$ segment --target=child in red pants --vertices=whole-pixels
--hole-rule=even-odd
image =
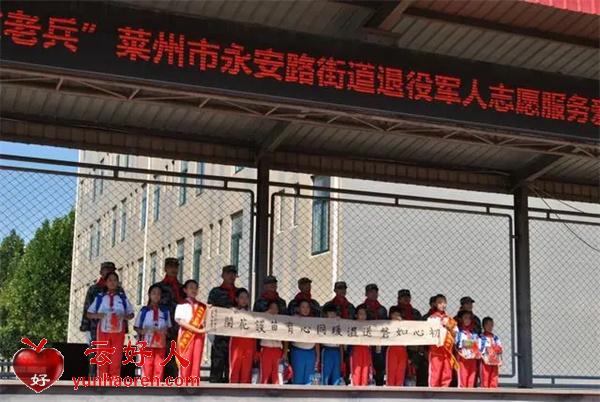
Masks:
[[[106,347],[114,347],[116,352],[111,358],[111,363],[98,366],[98,376],[109,375],[114,377],[119,376],[122,364],[122,357],[125,334],[127,324],[125,320],[131,320],[134,316],[133,307],[123,291],[118,292],[119,278],[115,272],[109,272],[105,278],[106,287],[104,292],[99,293],[94,301],[89,307],[87,313],[87,319],[99,320],[97,328],[97,342],[103,342],[97,346]]]
[[[406,346],[396,345],[387,347],[386,358],[386,371],[387,375],[386,384],[388,386],[403,386],[408,365],[408,356]],[[389,311],[389,319],[401,321],[402,320],[401,311],[397,306],[392,306]]]
[[[435,301],[434,305],[435,311],[430,315],[428,319],[439,319],[444,328],[443,335],[445,339],[443,346],[430,346],[429,351],[429,387],[449,387],[452,380],[452,371],[456,363],[453,353],[455,332],[457,331],[456,322],[453,318],[449,317],[445,310],[447,306],[446,296],[439,294],[435,296]]]
[[[284,342],[273,340],[262,339],[260,342],[261,349],[260,354],[260,377],[259,382],[262,384],[282,384],[282,380],[279,375],[279,365],[282,359],[286,359],[287,352],[283,350],[288,346]],[[279,308],[276,300],[268,302],[266,313],[274,315],[278,314]]]
[[[229,383],[251,383],[252,375],[252,367],[256,352],[256,339],[251,338],[231,337],[229,348]],[[250,301],[249,292],[244,288],[239,288],[236,292],[236,296],[235,300],[237,308],[241,310],[248,310]]]
[[[494,323],[492,317],[485,317],[482,321],[483,332],[480,336],[480,351],[482,355],[482,359],[480,367],[481,388],[497,388],[498,386],[499,368],[502,363],[501,357],[502,355],[502,346],[499,337],[493,334]]]
[[[473,388],[475,385],[478,364],[481,357],[480,350],[479,336],[476,331],[476,326],[473,314],[471,311],[464,310],[459,313],[459,323],[456,339],[456,345],[458,353],[459,372],[458,373],[458,387],[467,388]]]
[[[142,374],[144,377],[159,381],[162,381],[164,366],[161,364],[164,359],[166,346],[166,334],[171,325],[170,311],[167,307],[159,305],[162,295],[162,289],[158,284],[154,284],[149,289],[148,294],[149,300],[147,305],[142,308],[134,325],[134,329],[138,334],[139,340],[146,343],[146,350],[151,351],[151,356],[147,356],[143,358]]]
[[[370,384],[373,372],[373,367],[371,353],[371,348],[367,345],[352,345],[351,348],[350,358],[351,374],[351,385],[356,386],[363,386]],[[366,306],[362,305],[357,308],[356,313],[356,321],[366,321],[368,316]]]
[[[177,352],[190,363],[185,367],[180,363],[179,370],[179,376],[184,379],[191,378],[199,378],[205,339],[205,329],[203,325],[207,306],[203,303],[196,300],[198,289],[198,283],[194,280],[189,280],[184,283],[183,290],[187,297],[183,303],[177,305],[174,316],[175,321],[180,325],[177,343]]]

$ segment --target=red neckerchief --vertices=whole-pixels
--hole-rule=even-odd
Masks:
[[[410,303],[406,305],[398,304],[397,307],[399,308],[402,318],[406,320],[414,320],[413,311],[412,305]]]
[[[495,345],[494,338],[494,334],[490,332],[486,331],[485,330],[482,334],[483,336],[488,337],[489,337],[491,341],[489,342],[493,345]]]
[[[431,310],[433,310],[433,313],[429,316],[432,317],[438,317],[442,319],[449,316],[448,315],[445,311],[440,311],[435,308]]]
[[[159,310],[158,305],[153,305],[155,306],[152,306],[153,315],[153,319],[156,323],[159,319]]]
[[[110,327],[115,328],[119,325],[119,321],[117,315],[111,313],[110,316]],[[114,301],[114,297],[117,293],[114,291],[108,291],[107,293],[109,297],[109,306],[111,310],[111,312],[113,311]]]
[[[224,283],[222,284],[221,284],[220,288],[228,292],[228,296],[231,302],[235,304],[236,288],[234,285],[229,285]]]
[[[459,329],[464,331],[469,335],[473,332],[474,326],[474,324],[473,319],[470,324],[471,325],[466,326],[461,322],[460,326],[459,324]]]
[[[176,303],[180,303],[183,299],[182,295],[181,294],[181,285],[176,277],[165,276],[161,283],[163,283],[170,286],[173,292],[175,298]]]
[[[101,288],[105,288],[106,286],[106,280],[102,277],[100,277],[97,282],[97,283],[95,284]]]
[[[309,291],[308,293],[300,292],[295,297],[295,299],[297,302],[306,301],[310,302],[312,300],[311,295],[311,294]]]
[[[273,301],[277,301],[279,298],[278,292],[276,291],[265,291],[261,294],[261,298],[262,298],[270,302]]]
[[[349,307],[350,303],[349,302],[345,296],[340,296],[336,295],[336,296],[332,301],[333,304],[339,307],[340,307],[340,317],[344,319],[352,318],[350,317],[349,316]]]
[[[381,307],[381,304],[376,300],[365,299],[364,305],[365,304],[366,305],[368,310],[374,315],[375,319],[379,319],[378,312]]]
[[[114,301],[115,291],[108,291],[107,293],[109,297],[109,306],[111,309],[112,310],[114,306]]]

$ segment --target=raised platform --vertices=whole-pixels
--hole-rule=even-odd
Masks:
[[[274,385],[207,384],[197,387],[160,387],[80,388],[76,392],[71,381],[60,381],[49,389],[38,395],[24,386],[21,382],[12,380],[0,381],[0,395],[3,402],[21,402],[33,400],[64,402],[75,402],[107,400],[113,402],[136,402],[143,398],[144,402],[175,401],[202,401],[219,402],[223,401],[250,402],[258,402],[266,400],[281,401],[300,400],[304,402],[321,401],[359,402],[364,401],[422,401],[427,400],[470,401],[585,401],[595,402],[600,400],[600,390],[560,389],[533,389],[501,388],[492,390],[474,389],[463,390],[454,388],[446,389],[438,389],[415,387],[350,387]]]

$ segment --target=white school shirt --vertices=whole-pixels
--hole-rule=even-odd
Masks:
[[[309,350],[315,347],[316,344],[315,343],[297,342],[292,342],[292,346],[302,349]]]
[[[260,341],[260,345],[263,347],[276,348],[283,348],[283,344],[281,341],[265,339],[261,339]]]
[[[101,297],[101,301],[97,309],[97,299],[94,300],[88,309],[88,313],[104,313],[105,317],[100,320],[99,327],[102,332],[109,333],[119,333],[124,331],[123,320],[121,319],[116,320],[112,319],[112,315],[119,315],[126,316],[134,313],[133,307],[127,298],[124,294],[114,293],[112,296],[112,308],[111,305],[111,295],[107,293],[100,293],[97,297]],[[125,303],[122,302],[124,298]]]
[[[180,320],[185,322],[188,323],[192,320],[193,316],[193,308],[192,304],[187,301],[185,302],[177,305],[175,311],[174,315],[174,319],[176,322]]]
[[[152,307],[148,306],[144,306],[137,317],[134,326],[138,328],[148,331],[143,335],[142,340],[146,342],[147,347],[152,348],[166,348],[166,330],[172,326],[170,316],[170,312],[166,309],[159,308],[157,320],[154,319],[154,312]],[[143,323],[141,321],[144,309],[146,311]],[[154,336],[155,332],[157,332],[157,336]]]
[[[176,322],[180,320],[189,323],[192,321],[194,314],[195,310],[201,303],[195,300],[191,300],[188,298],[186,298],[185,302],[177,305],[175,310],[174,319]],[[179,331],[180,335],[185,329],[180,326]]]
[[[315,343],[296,342],[292,342],[292,345],[297,348],[307,350],[313,349],[315,347]]]

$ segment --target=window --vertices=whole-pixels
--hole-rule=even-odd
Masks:
[[[295,195],[293,198],[292,220],[292,226],[295,227],[297,226],[298,206],[298,202],[299,198],[298,195],[300,194],[295,194]]]
[[[145,184],[143,185],[142,186],[142,196],[140,208],[140,230],[144,230],[146,226],[147,214],[147,185]]]
[[[125,241],[126,237],[127,223],[127,200],[126,198],[121,201],[121,227],[120,240],[121,242]]]
[[[95,202],[99,194],[99,179],[97,178],[93,178],[93,186],[92,197],[92,201]]]
[[[179,261],[179,265],[178,278],[180,282],[183,282],[184,260],[184,239],[181,239],[176,242],[177,248],[177,258]]]
[[[155,183],[154,187],[153,206],[153,219],[154,221],[158,221],[160,214],[160,185]],[[157,176],[155,176],[155,180],[157,180],[160,178]]]
[[[158,253],[154,252],[150,254],[150,258],[151,276],[151,282],[153,285],[156,281],[157,261],[157,254]]]
[[[126,167],[131,167],[133,164],[133,157],[130,157],[130,155],[124,155],[124,160],[125,158],[124,165]]]
[[[194,233],[194,242],[193,265],[193,279],[199,282],[200,270],[201,266],[202,246],[202,230],[201,230]]]
[[[204,162],[197,162],[197,174],[200,175],[204,175],[205,173],[205,166]],[[196,185],[201,186],[205,183],[204,182],[203,178],[197,178],[196,181]],[[197,187],[196,190],[196,195],[198,195],[202,193],[203,189],[202,187]]]
[[[116,243],[117,231],[117,208],[115,205],[112,210],[112,216],[111,237],[111,247],[114,247]]]
[[[187,177],[183,176],[181,178],[181,182],[182,186],[180,186],[179,191],[179,204],[180,206],[185,204],[186,203],[187,193],[187,186],[186,188],[187,181]],[[187,175],[188,171],[188,162],[186,161],[182,161],[181,164],[181,171],[182,175]]]
[[[100,246],[101,234],[101,224],[100,220],[97,220],[96,223],[96,232],[95,239],[96,237],[95,248],[95,257],[98,257],[100,254],[100,250],[101,244]]]
[[[221,220],[218,221],[217,232],[217,238],[216,253],[217,255],[221,254],[222,236],[223,221]]]
[[[94,255],[95,245],[95,234],[94,225],[91,225],[90,228],[89,247],[89,249],[88,260],[91,261]]]
[[[314,198],[312,208],[312,253],[313,255],[325,252],[329,250],[329,192],[322,190],[314,190],[314,197],[324,197],[322,198]],[[313,180],[314,186],[325,187],[329,187],[330,179],[329,177],[317,176]]]
[[[143,280],[144,264],[144,260],[139,258],[138,263],[137,285],[137,303],[135,304],[139,305],[142,304],[143,288]]]
[[[208,254],[208,258],[212,258],[213,248],[213,232],[214,234],[213,226],[211,223],[209,226],[209,235]]]
[[[281,191],[282,196],[277,198],[279,198],[279,207],[278,222],[277,231],[280,232],[283,230],[283,224],[285,209],[285,201],[286,199],[284,195],[285,195],[285,190]]]
[[[231,236],[230,259],[230,263],[238,267],[239,263],[240,248],[241,244],[243,229],[243,212],[238,212],[238,213],[231,215]]]
[[[235,166],[234,169],[234,174],[235,174],[243,170],[244,168],[244,166]]]
[[[104,182],[103,178],[104,174],[104,173],[103,169],[100,173],[101,178],[99,180],[99,194],[101,195],[103,194]],[[100,161],[100,164],[104,164],[104,159],[103,157]]]

